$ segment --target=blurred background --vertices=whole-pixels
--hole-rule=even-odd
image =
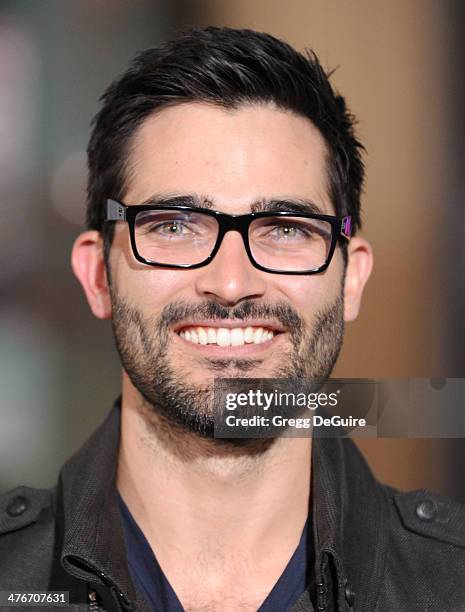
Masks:
[[[112,79],[124,70],[136,51],[158,44],[179,28],[192,25],[219,25],[254,28],[281,37],[299,49],[314,48],[326,69],[336,69],[331,79],[359,120],[359,134],[366,147],[367,182],[364,198],[364,233],[373,244],[376,264],[358,321],[347,326],[345,344],[335,375],[341,377],[434,378],[465,377],[465,209],[463,92],[465,83],[464,3],[460,0],[395,0],[388,2],[329,0],[231,0],[224,1],[150,0],[0,0],[0,492],[15,485],[50,486],[55,482],[59,467],[83,442],[108,411],[120,388],[119,366],[109,324],[93,319],[69,264],[70,247],[84,223],[86,170],[85,155],[90,120],[99,108],[98,98]],[[384,439],[358,441],[376,474],[387,483],[402,488],[427,487],[465,502],[465,440]]]

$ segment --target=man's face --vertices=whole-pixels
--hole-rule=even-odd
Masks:
[[[203,268],[186,270],[149,267],[136,261],[132,254],[127,224],[118,222],[110,257],[113,326],[128,384],[164,415],[190,429],[211,432],[211,389],[214,377],[326,377],[332,369],[342,341],[343,315],[343,261],[339,247],[325,273],[313,275],[272,274],[253,268],[238,232],[228,232],[214,260]],[[304,199],[313,201],[324,214],[336,214],[328,195],[325,145],[321,135],[309,120],[270,106],[244,106],[232,112],[212,105],[189,103],[166,109],[144,121],[131,146],[128,190],[124,199],[127,205],[139,204],[154,196],[192,195],[202,202],[207,200],[213,209],[230,214],[248,214],[256,203],[271,199]],[[243,343],[240,331],[225,336],[240,339],[226,346],[218,328],[234,329],[252,327],[254,342]],[[192,329],[198,338],[208,336],[210,344],[192,342]],[[191,332],[191,339],[186,338],[186,331]],[[257,342],[260,335],[267,340]]]

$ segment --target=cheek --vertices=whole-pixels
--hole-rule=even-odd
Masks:
[[[288,277],[285,283],[280,283],[277,288],[281,298],[287,300],[308,323],[312,322],[316,313],[326,306],[333,303],[341,293],[341,277],[339,272],[327,270],[327,272],[319,275]]]
[[[137,299],[141,307],[146,306],[153,308],[154,307],[158,310],[163,307],[166,303],[176,300],[176,296],[180,289],[180,282],[173,272],[154,268],[152,269],[143,269],[136,272],[130,270],[127,285],[131,290],[133,300]]]
[[[129,237],[129,233],[119,230],[115,235],[110,255],[110,263],[112,280],[119,296],[129,301],[143,310],[147,307],[158,310],[158,306],[163,307],[166,301],[178,291],[182,281],[182,275],[173,270],[165,270],[158,268],[146,266],[137,261],[133,255]]]
[[[167,304],[185,298],[186,288],[189,282],[184,276],[188,273],[183,271],[165,270],[153,267],[144,267],[134,260],[130,268],[122,257],[116,257],[112,269],[112,274],[118,295],[123,298],[148,315],[157,315]]]

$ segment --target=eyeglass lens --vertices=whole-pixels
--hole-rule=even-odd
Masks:
[[[217,241],[219,225],[215,217],[197,212],[166,209],[139,212],[136,216],[134,226],[137,251],[141,257],[155,263],[171,265],[194,265],[205,261],[211,254]],[[253,219],[249,227],[248,235],[251,253],[256,262],[265,268],[282,271],[303,271],[317,269],[325,264],[331,244],[332,236],[332,225],[327,221],[301,217],[271,215]]]

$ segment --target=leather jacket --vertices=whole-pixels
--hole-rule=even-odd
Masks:
[[[313,541],[311,582],[309,588],[292,608],[292,612],[317,611],[324,612],[465,612],[465,508],[460,504],[423,490],[403,493],[382,485],[375,480],[360,452],[350,439],[330,438],[314,438],[312,448],[312,478],[311,493]],[[115,495],[115,482],[120,430],[120,404],[118,400],[104,422],[83,446],[62,468],[57,486],[51,490],[19,487],[0,496],[0,591],[69,591],[71,606],[64,608],[70,612],[101,611],[113,612],[149,611],[148,604],[135,590],[128,570],[123,530]]]

